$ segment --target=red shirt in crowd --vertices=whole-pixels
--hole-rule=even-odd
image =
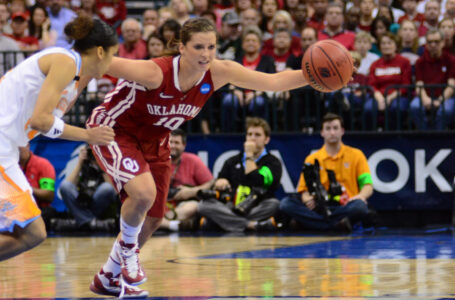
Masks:
[[[397,53],[391,60],[387,60],[382,57],[373,63],[370,68],[369,83],[376,91],[380,91],[384,95],[387,87],[391,85],[402,84],[410,84],[412,72],[411,67],[410,61]],[[402,95],[405,95],[407,90],[404,87],[401,91]],[[388,94],[392,93],[395,89],[388,89]]]
[[[144,59],[147,55],[147,49],[146,44],[143,40],[139,40],[134,46],[132,49],[128,50],[123,43],[119,45],[119,49],[118,51],[119,57],[131,59]]]
[[[325,22],[323,17],[321,20],[318,20],[313,16],[308,20],[307,25],[308,26],[314,28],[318,32],[324,29],[325,27]]]
[[[39,41],[36,37],[30,36],[26,36],[20,37],[12,35],[6,34],[4,35],[7,36],[13,39],[19,43],[27,46],[36,45],[38,48],[39,46]]]
[[[213,179],[212,173],[210,171],[207,167],[198,156],[192,153],[183,152],[180,159],[180,163],[172,164],[172,169],[171,174],[175,174],[171,180],[172,187],[178,187],[182,185],[189,186],[198,186],[203,184]]]
[[[398,24],[400,24],[405,20],[410,20],[414,22],[416,24],[417,28],[424,22],[425,18],[425,16],[421,13],[417,13],[414,18],[410,19],[408,15],[406,14],[402,16],[398,19]]]
[[[30,153],[30,158],[27,163],[22,170],[24,173],[30,185],[34,188],[38,188],[46,190],[55,191],[55,181],[56,177],[55,170],[52,164],[46,159]],[[46,202],[41,202],[37,204],[41,208],[47,207],[51,205],[50,203]]]
[[[318,40],[332,39],[336,41],[341,43],[343,45],[349,50],[353,50],[354,48],[355,37],[355,33],[348,31],[343,30],[339,32],[332,36],[331,36],[324,30],[322,30],[318,32]]]
[[[111,1],[103,0],[101,1],[96,1],[96,5],[97,13],[101,19],[110,25],[114,25],[118,21],[122,21],[126,19],[127,13],[127,9],[124,0],[117,0]]]
[[[437,58],[432,58],[427,50],[425,48],[424,54],[417,61],[415,67],[416,77],[416,81],[422,81],[426,84],[447,84],[449,78],[455,78],[455,58],[451,55],[446,52],[442,53],[441,57]],[[427,94],[430,96],[438,97],[442,94],[442,89],[434,89],[432,94],[431,89],[425,89]]]
[[[298,56],[302,54],[301,42],[299,37],[293,35],[291,39],[291,43],[290,47],[291,51],[294,56]],[[273,53],[273,38],[271,38],[264,41],[264,42],[261,54],[270,55],[271,50]]]

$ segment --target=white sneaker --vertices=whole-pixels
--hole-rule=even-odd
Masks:
[[[125,284],[121,278],[120,279],[120,274],[114,277],[112,273],[108,272],[105,273],[102,268],[101,271],[95,275],[94,279],[90,286],[91,291],[97,294],[104,295],[113,296],[121,298],[145,298],[149,296],[148,292],[137,287],[132,286]]]
[[[122,276],[126,283],[134,286],[139,285],[143,283],[147,280],[145,273],[140,264],[139,259],[139,253],[140,251],[137,244],[126,244],[120,240],[119,245],[118,257],[120,258],[121,268],[121,272]]]

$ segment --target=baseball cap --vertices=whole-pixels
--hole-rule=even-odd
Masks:
[[[222,20],[223,21],[221,22],[226,23],[229,25],[233,25],[240,24],[240,19],[237,13],[235,12],[227,12],[223,15]]]
[[[23,12],[19,12],[12,14],[11,19],[12,20],[13,20],[17,18],[22,18],[24,20],[28,20],[28,14],[27,14]]]

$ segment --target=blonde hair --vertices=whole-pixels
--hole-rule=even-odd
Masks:
[[[180,0],[184,2],[187,8],[189,13],[191,13],[192,12],[194,7],[193,6],[192,2],[189,0]],[[168,7],[172,8],[172,2],[175,0],[170,0],[172,1],[169,1]]]
[[[365,31],[359,31],[355,36],[355,41],[357,42],[361,40],[367,40],[371,43],[373,43],[374,40],[371,34]]]
[[[285,18],[288,25],[288,30],[292,30],[294,26],[294,23],[290,14],[290,13],[284,10],[278,10],[272,19],[272,25],[274,30],[275,28],[275,23],[278,17],[283,17]]]

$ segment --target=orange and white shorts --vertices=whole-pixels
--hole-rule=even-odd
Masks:
[[[32,189],[22,171],[17,163],[13,164],[0,160],[0,232],[4,232],[6,231],[13,232],[15,226],[19,226],[23,228],[38,218],[42,214],[36,203],[32,195]]]

